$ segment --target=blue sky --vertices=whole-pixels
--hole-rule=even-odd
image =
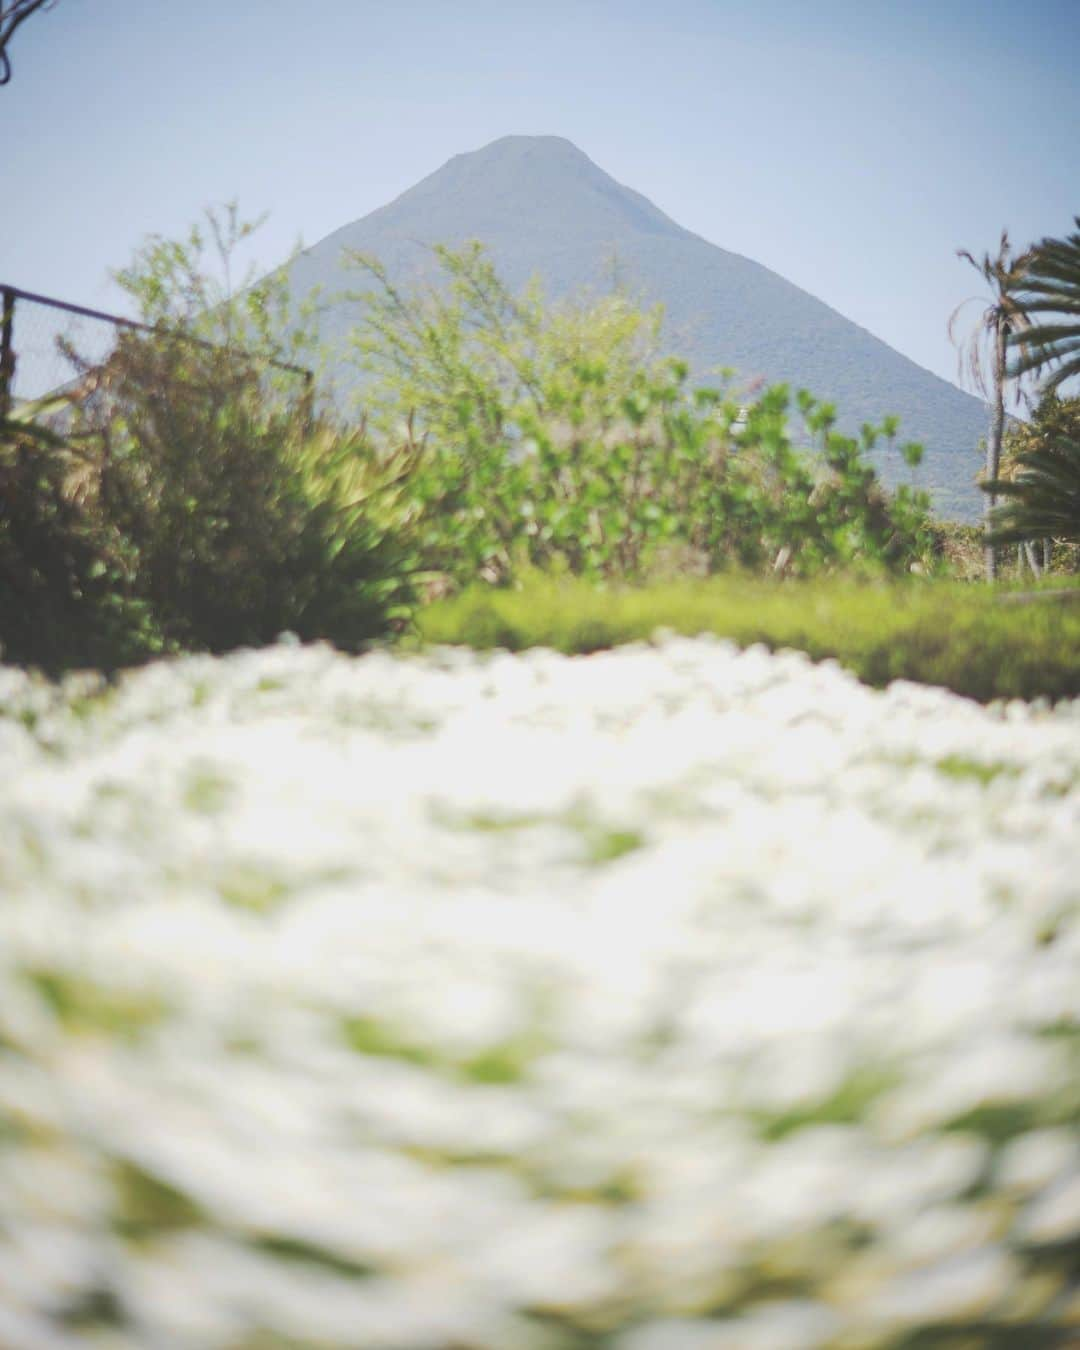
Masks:
[[[1018,244],[1067,231],[1080,208],[1080,0],[547,0],[317,0],[194,0],[182,6],[144,0],[58,0],[54,9],[28,19],[12,43],[13,81],[0,91],[0,280],[93,305],[123,307],[108,278],[147,233],[179,234],[206,204],[237,198],[246,214],[271,213],[253,248],[260,266],[279,262],[299,236],[308,244],[391,199],[451,156],[511,133],[566,135],[605,169],[706,239],[769,265],[939,375],[956,378],[956,358],[945,333],[949,314],[980,282],[954,250],[992,250],[1004,225]]]

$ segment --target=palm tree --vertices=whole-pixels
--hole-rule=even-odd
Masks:
[[[1018,472],[1014,478],[993,483],[993,488],[1007,498],[1006,503],[995,510],[991,524],[991,538],[998,543],[1023,543],[1053,538],[1069,541],[1080,541],[1080,440],[1066,438],[1020,453],[1017,457]]]
[[[1030,251],[1027,267],[1015,288],[1014,299],[1028,317],[1029,327],[1023,338],[1022,346],[1008,372],[1017,376],[1051,370],[1042,387],[1047,391],[1055,391],[1068,379],[1080,373],[1080,217],[1074,217],[1077,232],[1062,240],[1045,238]],[[1018,333],[1011,333],[1007,345],[1014,349],[1018,344]]]
[[[989,489],[985,503],[986,540],[984,553],[987,581],[993,581],[996,575],[996,545],[990,534],[990,515],[996,503],[994,487],[999,477],[1001,450],[1005,424],[1006,345],[1010,338],[1022,342],[1028,323],[1025,311],[1015,298],[1024,278],[1030,251],[1013,258],[1007,231],[1003,231],[996,256],[986,254],[978,261],[968,250],[957,250],[957,255],[968,262],[982,275],[990,290],[992,299],[984,307],[978,324],[965,341],[957,341],[956,330],[961,314],[971,302],[983,302],[976,296],[962,303],[952,315],[948,327],[950,337],[960,351],[960,378],[968,377],[990,405],[990,420],[986,448],[985,477]]]

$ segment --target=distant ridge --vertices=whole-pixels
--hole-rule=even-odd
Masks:
[[[784,381],[837,403],[841,428],[852,431],[891,412],[901,417],[901,438],[923,441],[928,452],[917,481],[932,491],[939,513],[956,518],[977,519],[982,498],[973,481],[980,462],[975,450],[987,424],[983,404],[902,355],[823,302],[759,263],[718,247],[678,225],[642,195],[616,182],[571,142],[561,137],[512,135],[452,159],[391,202],[324,238],[293,260],[288,273],[293,295],[301,296],[317,285],[329,294],[356,283],[339,265],[345,248],[377,255],[396,278],[406,278],[431,265],[425,245],[483,240],[503,276],[516,288],[538,274],[553,297],[601,281],[615,256],[621,277],[646,300],[664,303],[669,346],[689,359],[700,379],[719,366],[733,367],[742,380]],[[331,343],[342,336],[356,317],[347,304],[324,314],[321,335]],[[888,483],[907,476],[897,465],[884,462],[879,452],[874,459]]]

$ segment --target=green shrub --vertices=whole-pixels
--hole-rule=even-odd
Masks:
[[[363,437],[308,424],[294,412],[264,413],[256,380],[232,370],[226,399],[220,357],[201,355],[206,383],[195,380],[192,357],[156,340],[126,346],[77,441],[7,433],[0,442],[0,584],[0,649],[3,659],[56,671],[73,666],[116,667],[176,649],[221,651],[268,642],[283,631],[353,649],[389,631],[403,614],[414,564],[401,539],[400,483],[409,463],[410,447],[379,456]]]
[[[422,643],[519,650],[538,645],[569,653],[588,652],[650,638],[659,628],[686,635],[713,633],[745,646],[760,643],[772,649],[793,648],[818,659],[834,657],[869,684],[883,686],[896,678],[941,685],[981,701],[1003,698],[1074,697],[1080,694],[1080,589],[1028,598],[938,580],[859,584],[843,579],[780,583],[740,576],[700,580],[682,580],[636,588],[599,586],[576,580],[534,577],[518,590],[476,586],[418,612],[415,635]]]
[[[378,261],[357,257],[370,282],[355,347],[372,382],[364,391],[383,430],[414,414],[428,444],[412,486],[426,562],[458,586],[480,577],[506,583],[525,567],[558,568],[592,578],[640,578],[680,557],[682,565],[705,573],[736,567],[801,576],[834,569],[903,570],[928,551],[927,498],[908,486],[886,495],[862,455],[878,438],[895,439],[896,421],[864,429],[862,442],[835,432],[835,410],[801,391],[796,402],[802,430],[795,432],[788,389],[773,387],[743,407],[731,388],[693,389],[684,362],[658,358],[657,315],[644,313],[621,294],[548,305],[536,287],[516,298],[477,244],[460,252],[436,248],[443,283],[415,296],[400,292]],[[909,444],[902,452],[914,470],[922,448]]]
[[[411,443],[378,452],[362,429],[346,434],[316,420],[303,374],[274,364],[297,344],[277,334],[289,306],[273,284],[234,295],[205,281],[200,270],[206,241],[196,230],[185,243],[151,242],[120,277],[149,322],[174,324],[170,330],[124,330],[104,364],[87,363],[68,351],[78,375],[51,432],[23,417],[3,432],[0,479],[7,507],[0,519],[1,641],[4,658],[56,670],[72,666],[115,667],[166,651],[193,649],[216,651],[269,641],[285,630],[353,650],[396,626],[409,599],[414,561],[404,541],[402,487],[417,458]],[[210,212],[213,238],[227,267],[232,250],[248,231],[231,211],[223,218]]]
[[[241,353],[209,349],[171,338],[126,334],[113,355],[83,429],[103,443],[100,508],[106,521],[122,537],[130,563],[123,585],[147,604],[167,642],[182,648],[216,651],[268,642],[284,630],[353,648],[386,631],[407,588],[408,557],[397,541],[387,495],[402,472],[401,453],[381,457],[361,434],[345,435],[311,422],[304,401],[282,403],[268,398],[261,369]]]
[[[162,638],[145,604],[130,594],[124,584],[123,540],[99,510],[100,463],[98,447],[57,434],[38,419],[59,413],[62,400],[50,400],[0,420],[0,659],[58,670],[70,665],[103,666],[122,664],[162,649]]]

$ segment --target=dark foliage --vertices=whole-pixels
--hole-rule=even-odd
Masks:
[[[95,389],[62,421],[62,434],[21,433],[6,440],[2,480],[7,504],[0,540],[5,606],[0,633],[5,659],[56,669],[72,666],[113,667],[171,650],[221,650],[269,642],[286,629],[305,639],[325,638],[351,650],[389,630],[408,587],[409,561],[394,539],[391,500],[407,452],[377,458],[361,436],[341,437],[332,428],[312,426],[304,402],[282,403],[268,393],[263,373],[241,355],[201,348],[173,339],[125,334],[105,367],[87,375]]]

